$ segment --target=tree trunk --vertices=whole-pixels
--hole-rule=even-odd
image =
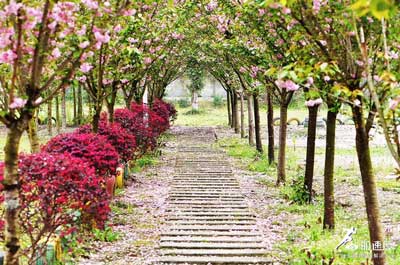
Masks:
[[[376,177],[373,172],[369,144],[369,136],[364,123],[363,118],[362,107],[356,106],[352,106],[353,117],[356,131],[356,147],[361,175],[368,221],[372,254],[373,265],[385,265],[385,257],[383,248],[384,240],[384,232],[383,232],[380,218],[378,196],[376,186]],[[380,243],[381,248],[377,249],[373,247]]]
[[[38,135],[38,127],[36,118],[32,118],[29,122],[28,126],[28,130],[27,130],[31,148],[31,153],[37,153],[40,151],[40,147]],[[38,114],[35,115],[35,116],[36,117]]]
[[[77,103],[76,90],[75,86],[72,86],[73,100],[73,123],[76,127],[77,123]]]
[[[236,124],[237,122],[235,113],[236,109],[236,105],[234,97],[234,91],[232,90],[230,91],[231,103],[231,108],[232,122],[231,127],[232,129],[236,128]]]
[[[80,126],[83,122],[83,103],[82,92],[82,88],[79,84],[77,94],[77,102],[78,106],[77,107],[77,121]]]
[[[248,94],[247,96],[248,110],[248,118],[249,136],[249,145],[251,146],[255,146],[255,130],[253,105],[253,98],[251,94]]]
[[[235,118],[235,125],[234,130],[235,128],[235,133],[240,133],[240,123],[239,119],[238,104],[238,97],[236,91],[233,92],[234,104],[234,112],[233,114]]]
[[[226,90],[227,105],[228,119],[228,126],[231,126],[232,124],[232,118],[231,105],[230,94],[229,90]]]
[[[198,93],[197,91],[193,91],[192,94],[192,101],[191,103],[192,107],[192,111],[196,111],[196,113],[199,109],[198,98]]]
[[[101,107],[97,106],[96,108],[95,106],[94,113],[92,119],[92,129],[94,133],[97,133],[98,131],[100,118],[101,112]]]
[[[308,192],[308,202],[312,202],[313,192],[312,187],[313,183],[314,171],[315,147],[316,130],[318,110],[319,105],[315,105],[317,106],[308,107],[309,116],[308,125],[307,143],[306,160],[305,173],[304,184]]]
[[[4,179],[3,183],[4,187],[4,209],[5,231],[5,240],[4,244],[6,252],[4,264],[11,265],[19,265],[19,257],[18,252],[20,248],[18,216],[19,214],[19,186],[18,163],[18,159],[19,147],[22,134],[27,128],[28,119],[26,120],[20,120],[12,124],[8,129],[5,147],[4,148],[5,156],[4,163],[5,161]]]
[[[268,108],[267,113],[267,117],[268,137],[268,158],[269,164],[273,164],[275,162],[274,145],[274,131],[273,116],[274,118],[273,111],[273,106],[271,94],[268,90],[267,95],[267,104],[268,104],[267,108]]]
[[[47,127],[49,136],[52,136],[53,132],[52,115],[52,104],[53,100],[51,99],[48,101],[47,108],[48,106],[47,111]]]
[[[117,95],[117,91],[115,83],[113,86],[113,90],[108,101],[107,99],[106,102],[109,117],[109,121],[111,124],[114,120],[114,112]]]
[[[241,138],[245,138],[245,127],[244,122],[245,118],[244,107],[244,91],[240,92],[240,120],[241,118],[240,127]]]
[[[260,118],[259,106],[258,95],[254,94],[253,97],[254,112],[255,128],[256,147],[257,151],[261,153],[263,152],[262,141],[261,137]]]
[[[334,168],[335,148],[335,144],[336,122],[337,112],[332,111],[328,109],[327,118],[326,141],[325,155],[324,178],[324,212],[323,229],[334,229],[335,225],[334,208],[335,205],[334,200],[334,184],[333,180],[334,176]]]
[[[67,90],[63,89],[61,95],[62,100],[61,101],[61,116],[62,114],[61,123],[62,131],[64,131],[66,130],[67,122],[66,105],[66,91]]]
[[[59,135],[61,127],[60,114],[59,98],[60,97],[56,96],[56,124],[57,132]]]
[[[287,126],[287,112],[288,106],[285,104],[281,103],[280,110],[280,123],[279,144],[278,165],[278,172],[277,185],[284,184],[286,180],[286,168],[285,170],[286,162],[286,148]]]

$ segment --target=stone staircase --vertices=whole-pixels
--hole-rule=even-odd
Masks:
[[[261,233],[257,230],[255,217],[250,212],[242,194],[239,185],[232,172],[231,166],[227,160],[226,154],[222,152],[212,148],[211,144],[215,141],[215,134],[211,128],[189,130],[178,136],[178,153],[176,159],[175,173],[169,195],[166,223],[162,233],[160,245],[162,255],[156,264],[272,264],[271,260],[266,257],[266,252],[262,243]]]

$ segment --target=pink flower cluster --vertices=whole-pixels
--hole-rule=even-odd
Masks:
[[[397,98],[391,99],[390,98],[389,104],[389,108],[394,111],[399,106],[400,102],[400,96],[395,97]]]
[[[218,3],[215,1],[211,1],[205,6],[207,7],[205,7],[208,12],[212,12],[213,11],[218,7]]]
[[[10,109],[20,109],[24,107],[26,105],[27,101],[26,99],[18,98],[20,97],[15,97],[13,100],[13,101],[9,106]]]
[[[17,54],[13,51],[9,49],[10,50],[8,50],[1,52],[0,53],[0,65],[1,63],[8,64],[12,64],[17,57]]]
[[[280,79],[278,80],[276,80],[275,83],[278,87],[282,89],[286,89],[288,91],[297,91],[299,89],[299,85],[295,84],[292,80],[288,80],[284,81]]]
[[[320,98],[316,99],[313,99],[315,100],[311,99],[306,101],[305,104],[308,107],[312,107],[321,105],[323,102],[324,101]]]

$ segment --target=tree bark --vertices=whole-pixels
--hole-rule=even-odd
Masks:
[[[235,113],[236,107],[236,105],[234,97],[234,91],[232,90],[230,91],[231,103],[231,108],[232,122],[231,127],[232,129],[236,128],[236,124],[237,122]]]
[[[78,86],[77,97],[77,122],[80,126],[83,122],[83,102],[82,93],[82,89],[81,85]]]
[[[240,133],[240,124],[238,114],[238,97],[236,91],[233,91],[234,105],[234,109],[233,113],[235,121],[235,125],[234,130],[235,128],[235,133]]]
[[[369,144],[369,136],[364,123],[363,118],[362,107],[358,106],[352,106],[353,117],[356,131],[356,147],[362,181],[369,228],[371,246],[378,244],[384,245],[384,233],[382,227],[380,218],[379,205],[376,184],[376,177],[373,172]],[[385,263],[384,249],[375,249],[371,247],[372,255],[373,265],[384,265]]]
[[[116,84],[113,84],[111,96],[110,94],[109,99],[106,99],[106,104],[108,112],[109,117],[109,121],[111,124],[114,120],[114,112],[117,95],[118,90],[117,89]]]
[[[326,142],[325,155],[324,178],[324,212],[323,229],[334,229],[335,225],[334,208],[335,204],[334,199],[334,180],[333,182],[334,174],[335,145],[336,123],[337,112],[328,110],[327,117]]]
[[[309,204],[312,201],[313,193],[312,187],[313,185],[314,170],[315,150],[315,146],[316,130],[318,110],[319,105],[315,105],[317,106],[308,107],[309,116],[308,125],[307,143],[306,160],[305,173],[304,184],[308,192],[308,200]]]
[[[255,132],[256,148],[258,152],[262,153],[263,151],[261,135],[260,120],[259,103],[258,99],[258,95],[254,94],[253,96],[254,114],[255,128]]]
[[[92,119],[92,129],[94,133],[97,133],[98,131],[100,118],[101,112],[101,107],[96,106],[94,110],[94,113]]]
[[[48,106],[47,111],[47,127],[49,136],[52,136],[53,132],[52,115],[52,104],[53,100],[51,99],[48,101],[47,108]]]
[[[193,91],[192,94],[192,100],[191,104],[192,106],[192,110],[197,112],[199,109],[198,97],[198,93],[197,91]]]
[[[4,163],[5,161],[4,179],[3,183],[4,187],[4,192],[3,192],[5,200],[4,205],[5,233],[5,245],[6,251],[5,260],[5,264],[10,265],[19,265],[19,257],[18,253],[20,249],[18,216],[19,214],[19,186],[18,163],[18,159],[19,147],[22,134],[27,129],[28,117],[24,120],[20,120],[12,124],[8,129],[5,147],[4,148],[5,156]]]
[[[273,106],[271,93],[267,90],[267,105],[268,103],[267,110],[267,117],[268,137],[268,158],[269,164],[273,164],[275,162],[275,158],[274,147],[275,149],[274,142],[274,130],[273,117],[274,119],[273,110]]]
[[[57,95],[56,98],[56,123],[57,133],[59,134],[61,130],[61,126],[60,115],[59,97]]]
[[[32,118],[29,122],[28,125],[28,130],[27,130],[31,148],[31,153],[37,153],[40,151],[40,147],[38,135],[38,127],[36,118]],[[36,113],[35,117],[38,115]]]
[[[73,123],[76,127],[77,123],[77,103],[76,90],[75,86],[72,86],[73,100]]]
[[[244,122],[245,118],[244,107],[244,91],[240,92],[240,120],[241,118],[240,126],[240,130],[241,138],[245,138],[245,129]]]
[[[278,165],[278,170],[277,185],[284,184],[286,181],[286,168],[285,170],[286,162],[286,148],[287,126],[287,113],[288,105],[286,104],[281,103],[280,110],[280,123],[279,144]]]
[[[66,91],[67,90],[63,89],[61,95],[61,114],[62,118],[61,119],[61,123],[62,131],[64,131],[66,130],[67,122],[66,105]]]
[[[248,110],[248,118],[249,136],[249,145],[251,146],[255,146],[255,130],[253,105],[253,98],[251,94],[248,94],[247,96]]]
[[[231,126],[232,124],[232,118],[231,105],[230,94],[229,90],[226,90],[227,105],[228,119],[228,126]]]

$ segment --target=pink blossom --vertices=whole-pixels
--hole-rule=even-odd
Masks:
[[[329,82],[331,80],[329,76],[327,76],[327,75],[323,77],[324,81]]]
[[[285,86],[288,92],[289,91],[297,91],[299,88],[299,86],[292,81],[291,80],[287,80],[286,82],[285,80]]]
[[[314,80],[313,77],[308,77],[307,79],[307,83],[310,85],[314,84]]]
[[[259,9],[258,11],[258,15],[261,16],[263,16],[266,12],[266,10],[264,9]]]
[[[112,80],[110,79],[104,79],[103,81],[103,85],[108,85],[112,83]]]
[[[125,10],[121,13],[125,16],[133,16],[135,15],[137,11],[135,9],[131,9],[129,10]]]
[[[104,43],[108,43],[110,41],[110,37],[107,32],[104,34],[103,34],[98,31],[97,30],[94,34],[95,38],[96,38],[97,42]]]
[[[290,14],[291,13],[291,9],[286,7],[283,7],[282,9],[282,13],[285,14]]]
[[[59,48],[55,47],[57,48],[53,49],[52,53],[51,53],[53,57],[57,59],[58,58],[61,56],[61,52],[60,52]]]
[[[319,13],[321,6],[321,0],[313,0],[313,9],[314,13]]]
[[[41,97],[37,98],[34,102],[34,106],[35,104],[36,106],[42,103],[43,102],[43,98]]]
[[[81,29],[77,31],[77,35],[80,36],[82,36],[86,34],[86,30],[87,30],[86,26],[84,24]]]
[[[96,10],[98,9],[98,5],[97,1],[91,0],[82,0],[81,2],[88,8],[92,10]]]
[[[239,71],[240,73],[244,73],[247,72],[246,68],[242,66],[243,67],[240,67]]]
[[[305,102],[305,105],[308,107],[312,107],[321,105],[323,102],[324,101],[320,98],[316,99],[311,99]]]
[[[49,29],[53,31],[54,31],[54,30],[56,27],[58,23],[57,21],[54,21],[48,25]]]
[[[26,105],[27,101],[26,99],[18,98],[20,97],[15,97],[13,100],[13,101],[9,106],[10,109],[18,109],[22,108]]]
[[[215,1],[211,1],[205,6],[207,7],[205,7],[207,11],[211,12],[217,8],[218,7],[218,3]]]
[[[90,44],[90,42],[89,41],[85,41],[79,44],[79,48],[83,49],[87,48]]]
[[[395,110],[399,104],[400,102],[400,100],[392,99],[390,99],[389,103],[389,107],[391,110]]]
[[[145,57],[144,60],[144,64],[146,65],[150,65],[152,63],[152,59],[149,57]]]
[[[151,45],[151,40],[145,40],[144,43],[146,46]]]
[[[82,76],[77,78],[79,82],[80,81],[82,83],[83,83],[87,80],[86,76]]]
[[[319,41],[322,46],[326,46],[327,44],[328,43],[324,40],[321,40]]]
[[[126,84],[130,81],[127,79],[122,79],[121,82],[122,84]]]
[[[4,11],[5,9],[5,14],[9,16],[14,15],[16,16],[17,15],[19,10],[23,5],[22,3],[17,3],[13,0],[8,4],[10,5],[5,6]]]
[[[0,63],[7,63],[11,64],[17,58],[17,54],[13,51],[9,49],[9,50],[2,52],[0,52]]]
[[[87,63],[83,63],[80,67],[80,69],[83,73],[87,73],[93,69],[93,66],[91,64]]]
[[[130,37],[129,36],[128,41],[133,44],[138,42],[138,39],[137,39]]]
[[[117,33],[121,31],[122,30],[122,26],[119,24],[115,26],[113,30]]]

